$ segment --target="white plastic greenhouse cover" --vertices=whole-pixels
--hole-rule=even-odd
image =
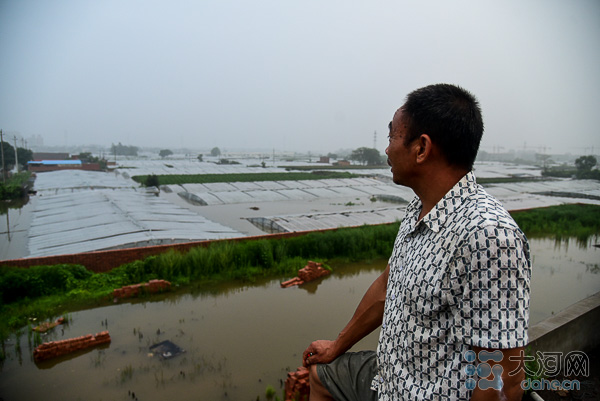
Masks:
[[[345,227],[391,223],[400,220],[404,216],[405,206],[402,207],[384,208],[365,210],[360,210],[344,211],[328,213],[317,213],[281,216],[274,216],[262,218],[248,218],[248,220],[260,228],[265,229],[270,226],[278,228],[269,230],[273,232],[295,232]]]
[[[182,186],[188,194],[177,192],[185,199],[199,199],[207,205],[244,203],[256,201],[304,200],[327,199],[334,199],[338,198],[349,201],[359,197],[383,195],[392,195],[405,199],[410,199],[415,195],[410,189],[394,185],[385,185],[381,180],[373,179],[325,179],[326,180],[282,181],[271,181],[247,183],[235,183],[220,185],[206,184],[202,185],[198,184],[192,185],[187,184]],[[245,187],[249,189],[241,190],[232,188]]]
[[[131,188],[132,182],[110,174],[70,170],[39,174],[34,185],[38,195],[29,232],[29,248],[30,256],[42,256],[84,252],[97,250],[214,239],[241,237],[242,234],[232,229],[211,221],[187,209],[175,205],[141,189]]]

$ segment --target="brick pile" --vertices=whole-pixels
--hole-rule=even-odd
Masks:
[[[137,296],[142,293],[152,293],[161,292],[170,289],[171,283],[167,281],[163,280],[151,280],[147,283],[142,283],[133,285],[125,286],[121,288],[113,290],[113,295],[115,299],[128,298]]]
[[[310,387],[309,384],[309,372],[307,368],[301,366],[294,372],[289,372],[285,384],[285,401],[309,400]]]
[[[80,337],[50,342],[41,344],[34,350],[33,354],[35,362],[46,360],[96,346],[98,345],[110,343],[111,339],[108,331],[104,331],[94,335],[90,334]]]
[[[318,263],[313,261],[309,261],[307,265],[303,268],[298,271],[298,276],[290,280],[281,283],[281,288],[287,288],[296,285],[301,285],[305,283],[330,274],[329,270],[323,268],[321,263]]]

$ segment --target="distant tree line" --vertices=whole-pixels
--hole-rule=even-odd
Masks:
[[[4,164],[6,171],[10,171],[14,168],[16,160],[15,159],[15,151],[13,146],[9,143],[5,141],[2,146],[3,152]],[[17,156],[19,165],[26,166],[29,161],[33,160],[33,154],[32,150],[19,147],[17,147]],[[2,167],[0,164],[0,168]]]
[[[349,157],[350,160],[360,162],[362,165],[373,166],[385,165],[385,157],[383,157],[377,149],[365,147],[361,147],[352,151],[351,155]]]
[[[107,161],[104,159],[99,157],[93,156],[91,152],[81,152],[77,157],[78,159],[82,161],[82,163],[95,163],[99,164],[102,170],[106,170],[107,166]]]
[[[131,146],[123,145],[119,142],[117,145],[113,144],[111,144],[111,152],[113,155],[132,156],[137,156],[139,148],[135,146]]]
[[[173,152],[169,149],[163,149],[159,151],[159,156],[162,158],[164,158],[168,156],[173,155]]]
[[[597,164],[597,159],[591,155],[586,156],[582,156],[575,160],[575,164],[577,171],[576,177],[582,179],[600,179],[600,170],[594,168]]]
[[[573,177],[579,179],[600,179],[600,170],[596,169],[597,161],[596,157],[592,155],[588,155],[586,156],[581,156],[575,160],[575,166],[570,166],[566,165],[560,166],[545,167],[542,172],[542,176],[569,178]]]

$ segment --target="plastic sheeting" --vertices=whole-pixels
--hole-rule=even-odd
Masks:
[[[413,196],[411,190],[406,188],[384,183],[382,180],[362,178],[364,179],[336,179],[289,181],[272,181],[245,183],[236,182],[228,184],[183,185],[185,191],[179,193],[184,199],[191,200],[196,204],[203,204],[208,205],[276,201],[286,200],[307,201],[321,199],[342,199],[345,203],[361,197],[368,197],[380,195],[392,195],[409,200]]]
[[[241,233],[233,229],[207,219],[187,209],[175,205],[142,189],[125,175],[160,173],[156,166],[163,166],[165,174],[229,173],[283,171],[275,168],[252,168],[241,166],[218,166],[210,163],[166,161],[175,167],[167,167],[164,162],[134,162],[138,167],[131,170],[121,169],[121,174],[70,170],[51,172],[38,174],[34,189],[38,192],[29,233],[29,256],[40,256],[149,245],[213,239],[241,237]],[[312,211],[320,205],[338,205],[342,206],[360,197],[364,205],[371,204],[367,199],[373,197],[395,201],[408,201],[414,197],[412,190],[392,184],[388,169],[368,172],[379,174],[379,178],[363,178],[315,180],[172,185],[168,188],[183,197],[193,205],[223,205],[243,203],[261,203],[260,210],[269,214],[269,202],[280,202],[294,201],[295,208],[306,202],[306,212],[290,215],[283,214],[248,218],[254,224],[267,232],[301,231],[393,222],[403,217],[405,205],[365,210],[338,210],[330,212]],[[564,179],[515,183],[487,184],[485,189],[496,197],[510,210],[554,205],[563,203],[584,202],[600,204],[600,185],[597,181]],[[476,164],[476,175],[480,177],[518,175],[538,176],[540,172],[524,166],[508,167],[500,163]],[[239,218],[247,217],[247,208],[240,207]]]
[[[405,206],[400,207],[344,211],[328,213],[317,213],[281,216],[276,216],[253,218],[246,219],[262,230],[270,233],[287,232],[296,232],[327,229],[345,227],[391,223],[397,221],[401,220],[405,212]]]
[[[187,209],[175,205],[145,190],[130,188],[132,182],[106,173],[66,170],[39,174],[35,186],[38,193],[28,234],[29,238],[28,244],[30,256],[42,256],[85,252],[99,250],[203,240],[242,237],[241,233],[205,218]]]

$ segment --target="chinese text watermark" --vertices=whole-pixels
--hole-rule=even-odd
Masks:
[[[512,376],[524,371],[528,377],[520,383],[523,390],[580,390],[580,382],[576,379],[567,379],[559,380],[555,378],[562,373],[564,378],[571,377],[588,377],[590,373],[590,364],[588,355],[581,351],[572,351],[563,356],[563,352],[536,352],[536,356],[526,354],[522,349],[519,355],[509,357],[510,362],[518,362],[518,366],[507,375]],[[470,350],[464,353],[464,359],[468,363],[465,369],[468,378],[464,384],[470,391],[477,387],[483,390],[491,388],[501,390],[503,386],[502,374],[504,373],[504,367],[499,364],[503,359],[503,354],[501,350],[490,351],[482,350],[477,355],[474,351]]]

